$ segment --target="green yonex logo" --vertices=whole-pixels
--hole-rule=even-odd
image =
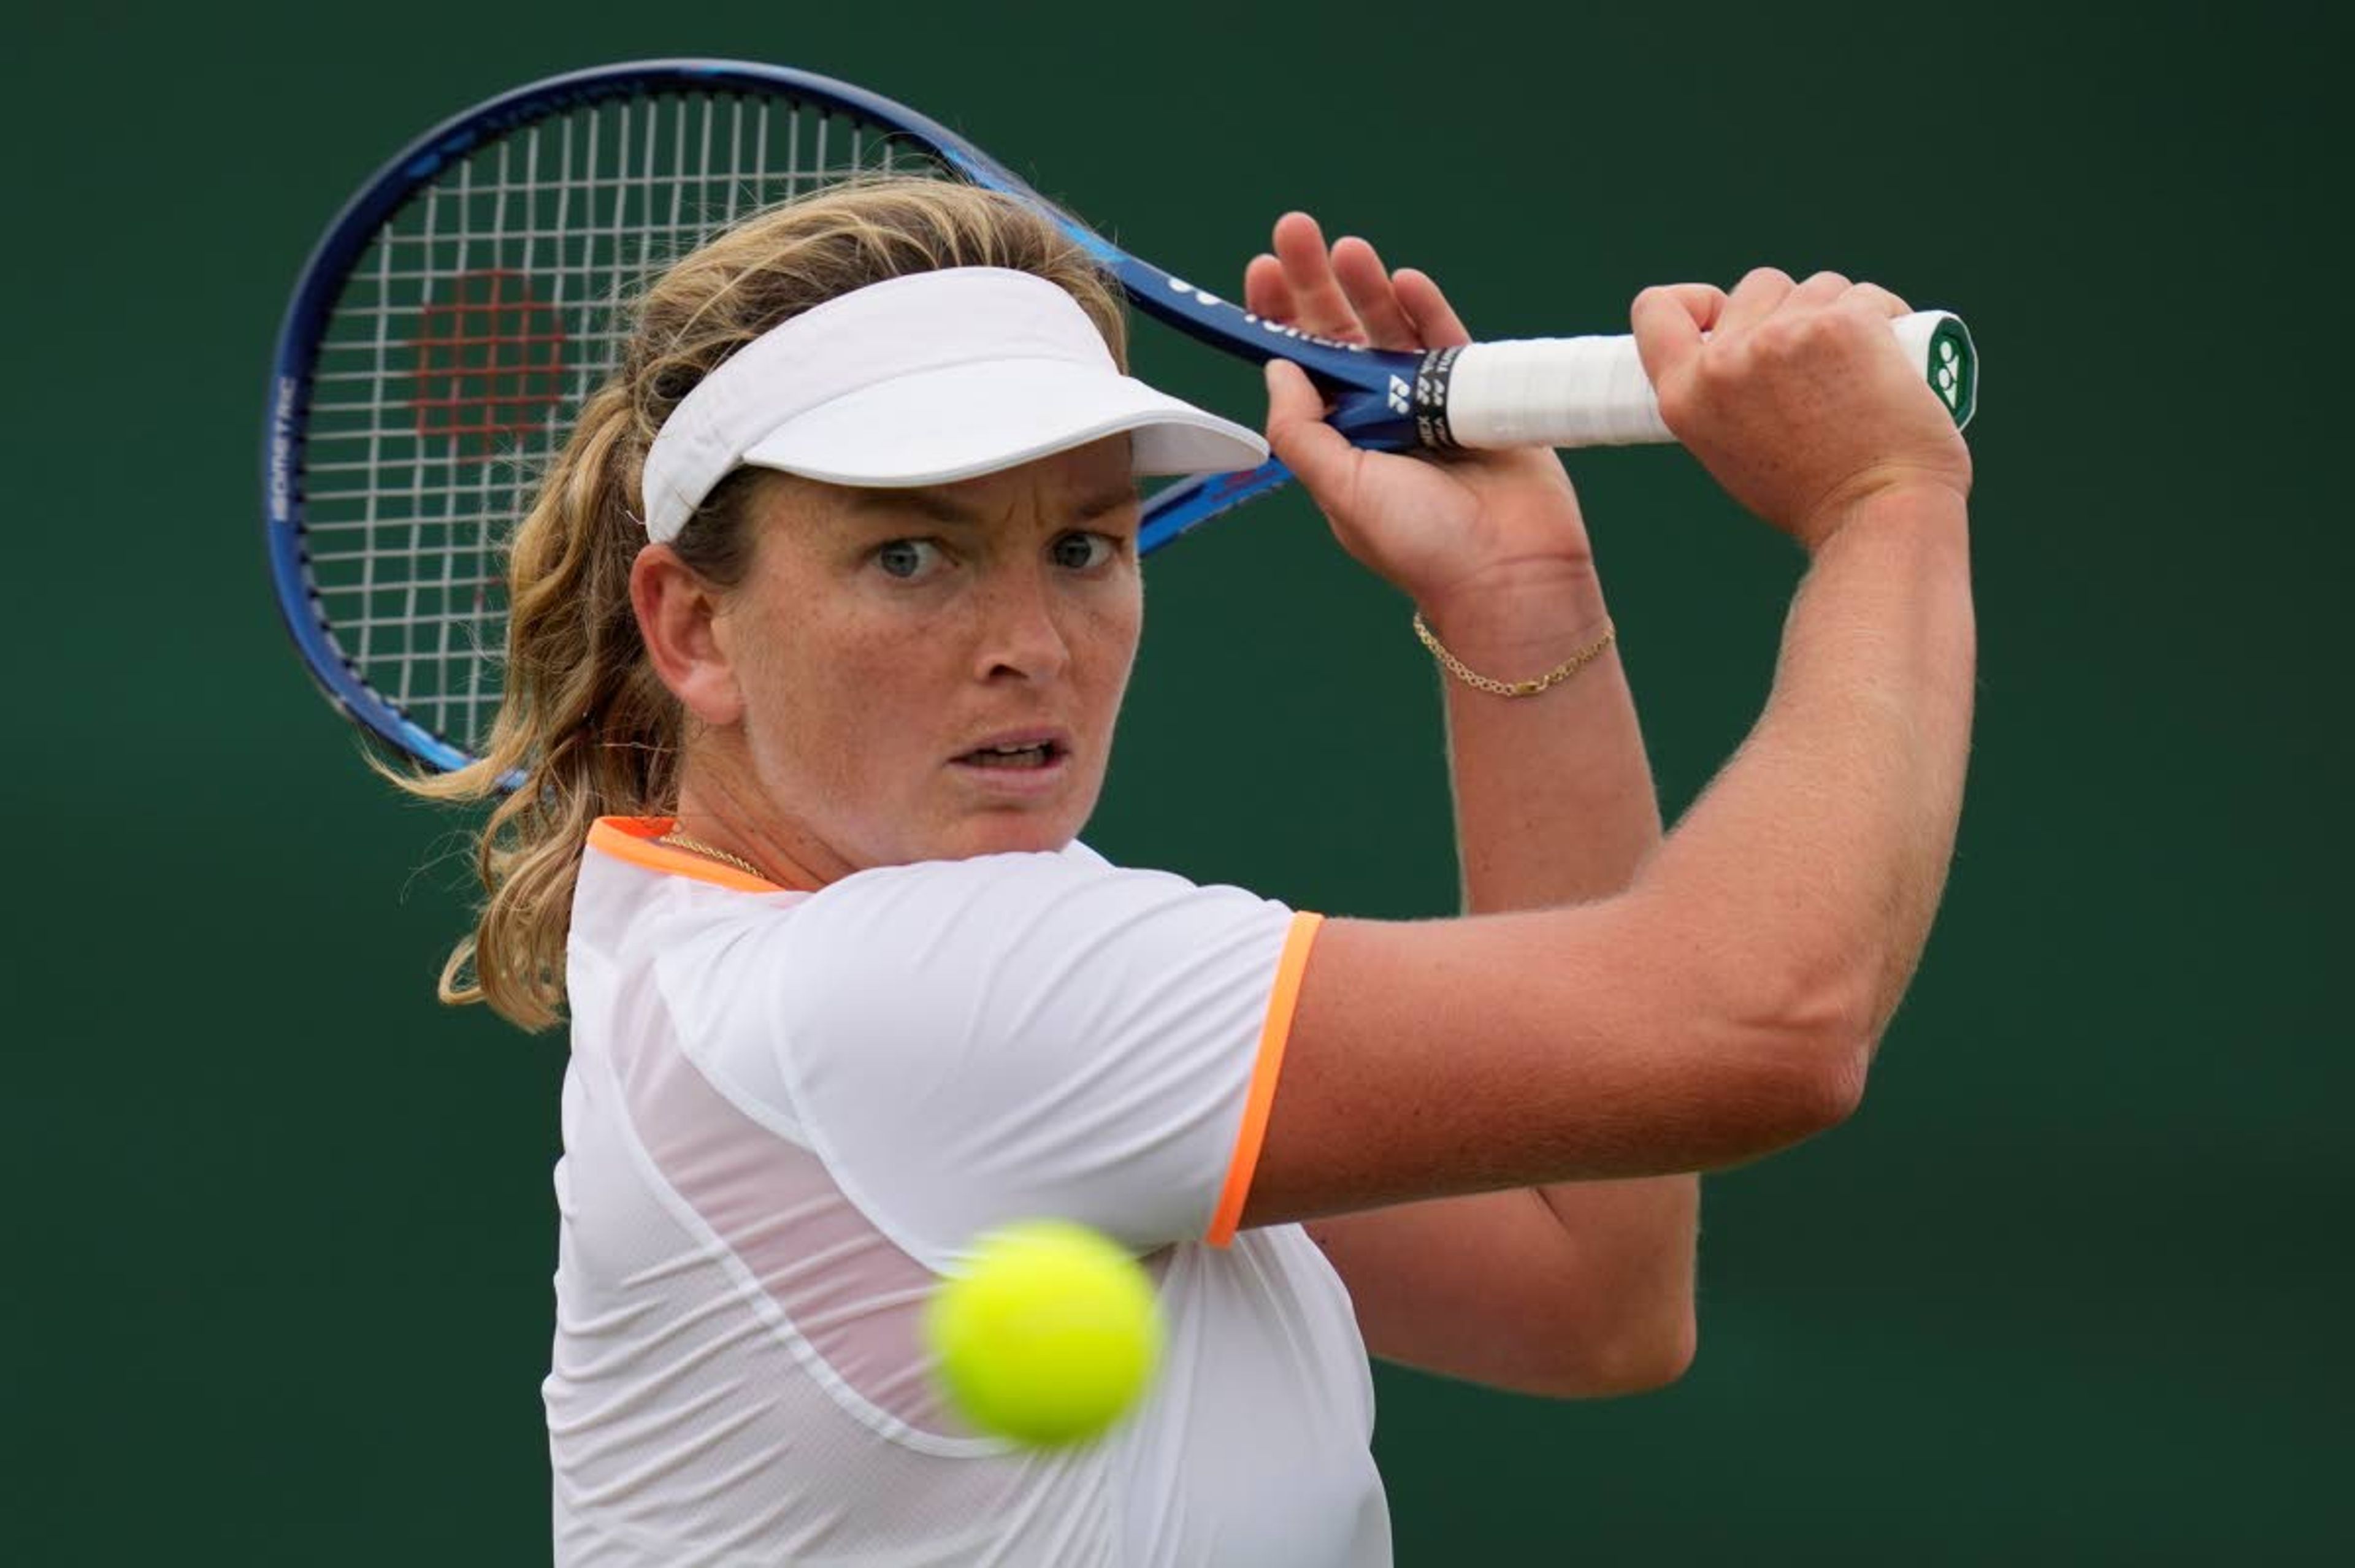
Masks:
[[[1975,357],[1968,339],[1955,321],[1943,322],[1931,339],[1929,370],[1931,384],[1960,425],[1967,421],[1975,405]]]

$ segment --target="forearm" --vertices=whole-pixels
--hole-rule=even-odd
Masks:
[[[1466,912],[1488,912],[1593,901],[1623,891],[1662,839],[1657,795],[1625,670],[1615,645],[1561,685],[1529,699],[1501,699],[1448,678],[1445,699],[1457,837]],[[1619,1344],[1599,1349],[1642,1372],[1637,1382],[1675,1375],[1690,1354],[1700,1179],[1681,1175],[1618,1180],[1557,1183],[1536,1189],[1574,1253],[1573,1288],[1624,1309]],[[1450,613],[1434,630],[1471,667],[1511,680],[1549,669],[1593,643],[1609,623],[1599,581],[1589,572],[1540,596],[1518,602],[1496,599]]]
[[[1959,815],[1972,710],[1976,645],[1969,580],[1966,512],[1958,496],[1943,491],[1883,496],[1820,546],[1787,620],[1773,696],[1753,734],[1646,868],[1636,891],[1673,914],[1702,964],[1696,985],[1732,980],[1753,1008],[1763,983],[1776,989],[1784,1017],[1828,1039],[1843,1067],[1859,1075],[1917,961],[1944,885]],[[1768,976],[1738,965],[1771,965]]]

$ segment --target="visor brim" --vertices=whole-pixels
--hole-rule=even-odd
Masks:
[[[1268,448],[1257,433],[1124,376],[1065,360],[1044,358],[972,363],[918,372],[868,386],[797,414],[747,449],[742,462],[849,487],[908,487],[944,484],[1004,470],[1116,434],[1132,434],[1132,471],[1139,476],[1210,474],[1253,468],[1267,461]]]

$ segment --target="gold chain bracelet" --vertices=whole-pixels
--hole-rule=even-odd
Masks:
[[[1508,683],[1476,673],[1442,645],[1426,624],[1419,610],[1413,614],[1412,626],[1419,639],[1450,674],[1476,689],[1504,698],[1524,698],[1537,695],[1563,681],[1600,656],[1614,644],[1616,627],[1607,620],[1602,636],[1551,670],[1533,678]]]

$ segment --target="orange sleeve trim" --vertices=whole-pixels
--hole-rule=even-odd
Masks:
[[[588,848],[644,869],[687,878],[737,891],[767,892],[782,891],[779,885],[671,845],[657,842],[676,826],[674,818],[609,816],[596,819],[587,839]]]
[[[1314,938],[1325,917],[1302,912],[1294,915],[1283,947],[1266,1011],[1241,1126],[1217,1209],[1205,1240],[1211,1246],[1230,1245],[1237,1231],[1261,1151],[1297,1001],[1300,985]]]

